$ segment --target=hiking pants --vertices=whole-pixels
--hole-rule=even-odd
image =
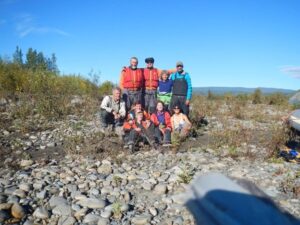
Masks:
[[[134,145],[138,142],[142,140],[142,141],[147,142],[152,146],[156,141],[155,142],[154,130],[154,126],[152,123],[147,129],[143,128],[140,129],[143,129],[139,132],[138,133],[135,129],[131,129],[128,136],[128,144],[134,144]]]
[[[160,127],[155,127],[155,136],[159,143],[161,143],[161,142],[165,144],[167,144],[171,143],[171,131],[169,129],[165,129],[165,130],[164,134],[159,128]]]
[[[156,92],[158,91],[154,90],[145,90],[144,99],[145,110],[149,113],[151,114],[155,112],[157,99],[156,98]]]
[[[134,91],[126,89],[124,89],[123,92],[123,99],[125,102],[127,111],[131,110],[132,105],[136,102],[142,102],[142,91],[140,90]]]
[[[187,116],[189,116],[189,106],[188,106],[185,104],[186,100],[186,96],[184,96],[172,95],[171,102],[171,107],[170,105],[171,110],[173,109],[175,105],[179,105],[183,113]]]
[[[168,111],[172,111],[171,107],[170,109],[170,105],[172,94],[170,93],[158,93],[157,96],[157,100],[162,101],[164,104],[164,110],[170,112]]]
[[[110,124],[112,124],[114,126],[122,126],[123,124],[123,120],[121,119],[115,120],[114,117],[113,113],[110,113],[108,112],[104,109],[100,109],[100,117],[101,125],[106,128]]]

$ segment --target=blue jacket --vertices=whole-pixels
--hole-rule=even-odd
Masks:
[[[186,72],[183,73],[185,74],[179,74],[177,71],[176,73],[172,73],[170,77],[170,79],[174,81],[176,76],[176,78],[178,78],[182,79],[183,78],[186,80],[187,84],[187,92],[186,99],[189,100],[191,99],[192,95],[192,85],[190,75]]]
[[[169,79],[168,79],[165,81],[159,80],[158,93],[170,93],[172,92],[173,80]]]

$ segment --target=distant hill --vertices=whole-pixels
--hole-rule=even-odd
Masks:
[[[231,93],[235,95],[244,93],[247,94],[252,93],[258,88],[253,88],[235,87],[193,87],[193,92],[194,94],[207,95],[208,91],[210,90],[213,94],[222,95],[226,93]],[[292,94],[296,92],[296,90],[286,89],[271,88],[259,87],[263,94],[271,94],[277,92],[279,92],[285,94]]]

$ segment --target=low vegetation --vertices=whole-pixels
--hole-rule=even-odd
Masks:
[[[289,129],[283,122],[281,118],[293,109],[289,106],[288,101],[289,97],[281,93],[276,93],[268,95],[263,95],[259,89],[252,94],[244,94],[234,95],[229,93],[222,95],[215,95],[209,91],[208,96],[194,96],[192,103],[193,107],[191,115],[191,120],[196,121],[203,117],[210,118],[210,127],[209,132],[208,148],[215,149],[219,154],[228,156],[233,158],[242,157],[247,157],[255,159],[257,157],[263,157],[267,159],[273,158],[277,158],[280,148],[286,144],[291,138]],[[262,151],[258,153],[252,151],[251,146],[255,146]]]
[[[66,117],[66,115],[73,114],[91,113],[96,111],[97,107],[96,101],[104,94],[110,93],[113,86],[112,82],[106,81],[100,85],[98,84],[99,74],[91,72],[89,75],[91,80],[85,78],[79,75],[65,74],[60,74],[56,64],[56,58],[54,54],[49,58],[45,57],[42,52],[38,52],[30,48],[27,53],[25,62],[23,62],[23,55],[21,49],[17,48],[12,60],[0,58],[0,98],[12,100],[16,102],[15,106],[13,110],[16,114],[15,116],[24,119],[35,114],[40,114],[54,119]]]

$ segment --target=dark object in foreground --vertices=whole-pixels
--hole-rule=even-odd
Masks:
[[[189,197],[186,202],[186,205],[193,215],[198,225],[278,225],[300,225],[300,221],[290,214],[281,210],[271,199],[253,184],[251,182],[243,180],[234,181],[220,174],[215,173],[211,173],[197,178],[192,184],[187,194]]]

